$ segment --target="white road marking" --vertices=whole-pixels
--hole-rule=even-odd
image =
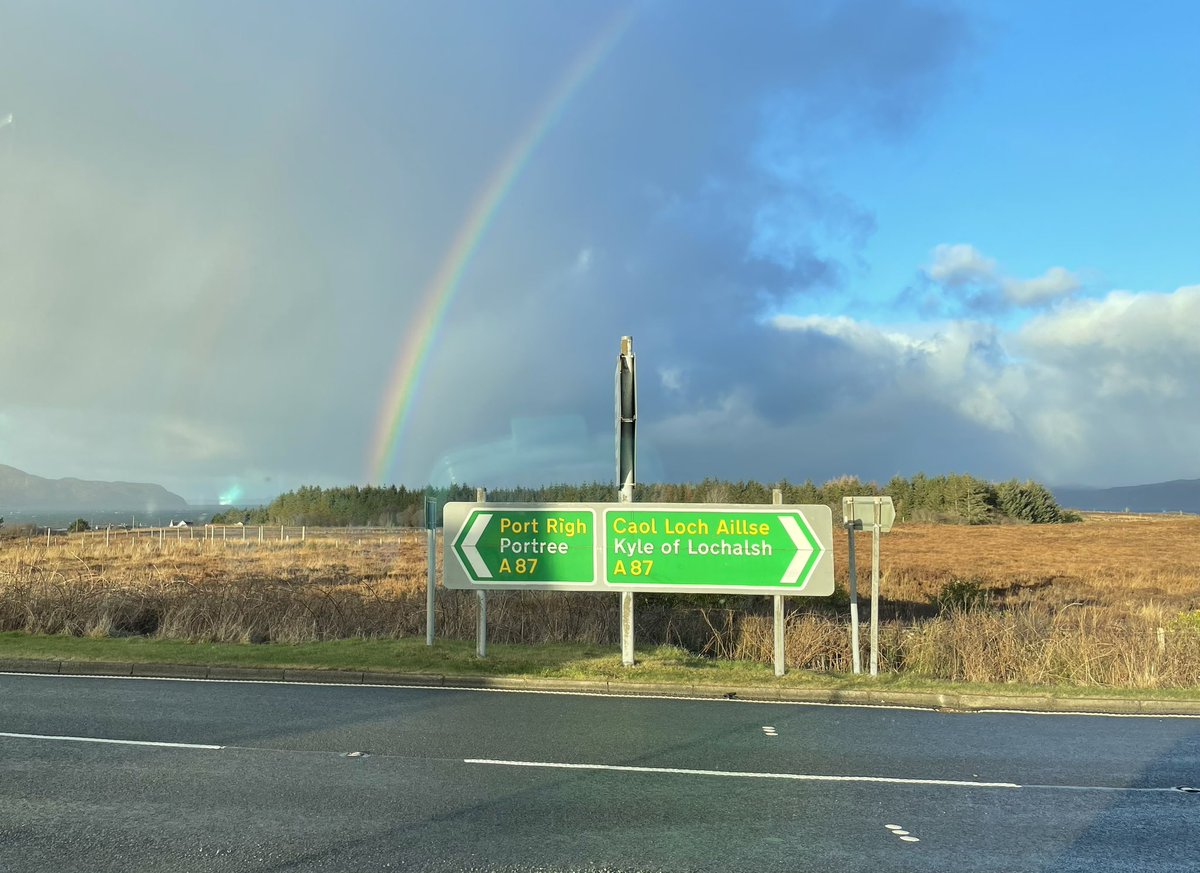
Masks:
[[[639,694],[614,692],[504,688],[478,688],[416,684],[311,682],[276,679],[250,679],[198,678],[48,673],[0,671],[0,676],[102,680],[253,684],[341,688],[365,688],[487,693],[524,694],[654,700],[665,700],[763,705],[891,710],[937,713],[943,713],[941,707],[878,703],[839,703],[815,701],[777,700],[757,698],[717,698],[706,696],[662,694]],[[952,713],[965,716],[986,714],[1045,716],[1081,716],[1115,718],[1171,719],[1200,719],[1200,714],[1179,714],[1079,712],[986,709]]]
[[[964,714],[1038,715],[1059,716],[1080,716],[1118,718],[1140,718],[1151,719],[1158,718],[1181,719],[1200,719],[1200,714],[1187,714],[1181,713],[1169,714],[1141,713],[1119,713],[1076,711],[1053,711],[986,709],[972,711]]]
[[[1004,782],[977,782],[950,780],[873,776],[779,773],[680,768],[672,768],[582,763],[546,762],[488,759],[464,759],[464,763],[486,765],[534,768],[543,768],[681,775],[790,780],[798,781],[925,785],[955,787],[1021,789],[1020,784]]]
[[[910,835],[910,832],[897,825],[891,824],[887,824],[883,826],[888,829],[890,833],[898,837],[901,841],[910,842],[920,842],[919,838]]]
[[[528,761],[497,759],[463,759],[466,764],[535,768],[565,769],[656,774],[726,777],[824,782],[918,785],[963,788],[983,788],[1033,790],[1053,790],[1143,793],[1148,792],[1176,792],[1174,787],[1077,786],[1071,785],[1023,784],[1011,782],[991,782],[927,778],[856,775],[780,773],[692,768],[675,768],[587,763]],[[890,830],[900,826],[886,825]]]
[[[65,736],[30,734],[5,732],[0,732],[0,738],[24,739],[107,744],[202,750],[222,750],[226,747],[219,745],[196,744],[169,742],[131,740],[104,738]]]

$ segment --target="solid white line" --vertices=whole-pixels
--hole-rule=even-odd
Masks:
[[[1063,716],[1082,716],[1116,718],[1141,718],[1145,719],[1160,718],[1183,719],[1200,719],[1200,715],[1196,714],[1171,713],[1123,713],[1080,711],[1053,711],[989,709],[983,709],[964,713],[968,714],[1038,715]]]
[[[0,732],[0,738],[6,738],[93,743],[122,745],[204,750],[223,750],[225,746],[215,745],[131,740],[101,738],[29,734],[21,733]]]
[[[166,677],[0,671],[0,676],[139,681],[252,684],[342,688],[368,688],[490,693],[529,694],[650,700],[665,700],[743,704],[912,711],[916,712],[941,713],[941,707],[906,704],[860,703],[784,700],[760,698],[717,698],[704,696],[587,691],[504,688],[482,688],[413,684],[310,682],[285,680]],[[986,714],[1042,716],[1081,716],[1115,718],[1167,719],[1200,719],[1200,714],[1112,713],[1098,712],[983,709],[945,713],[963,716]]]
[[[792,780],[797,781],[924,785],[954,787],[1020,789],[1021,785],[1008,782],[984,782],[894,777],[784,773],[653,767],[580,763],[540,762],[489,759],[464,759],[464,763],[501,766],[606,771],[682,775]]]

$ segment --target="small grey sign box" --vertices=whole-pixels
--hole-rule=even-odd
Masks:
[[[888,496],[880,497],[843,497],[843,517],[846,524],[854,522],[859,529],[871,529],[876,520],[875,509],[876,503],[880,503],[880,532],[887,532],[891,530],[895,517],[895,512],[892,498]]]

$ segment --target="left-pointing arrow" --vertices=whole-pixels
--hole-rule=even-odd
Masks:
[[[492,517],[492,513],[480,513],[475,518],[462,543],[462,551],[479,579],[492,579],[492,574],[476,546]]]

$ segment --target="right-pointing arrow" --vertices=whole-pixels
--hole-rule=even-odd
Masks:
[[[483,534],[492,517],[492,513],[481,513],[476,516],[462,544],[462,551],[479,579],[492,579],[492,573],[483,559],[476,545]]]
[[[812,553],[813,549],[811,544],[793,516],[781,515],[779,518],[783,526],[797,547],[797,551],[780,581],[783,584],[793,584],[797,583]]]

